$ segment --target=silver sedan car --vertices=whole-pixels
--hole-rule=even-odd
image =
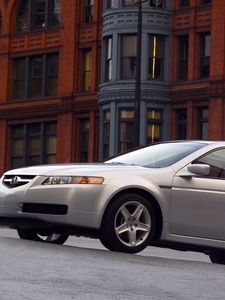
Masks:
[[[87,164],[64,164],[27,167],[8,171],[2,176],[0,184],[0,224],[7,227],[17,229],[20,238],[63,244],[69,235],[94,237],[99,238],[104,246],[110,250],[131,253],[137,253],[149,245],[154,245],[181,250],[201,251],[209,255],[213,263],[225,263],[225,142],[193,141],[173,141],[151,145],[119,156],[103,163]]]

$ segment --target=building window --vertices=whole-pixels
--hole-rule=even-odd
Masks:
[[[18,32],[23,32],[43,29],[55,27],[59,26],[60,22],[60,17],[61,11],[60,4],[60,0],[25,0],[22,1],[18,11],[17,18],[17,28],[16,28]]]
[[[85,22],[87,23],[91,23],[93,20],[93,12],[94,0],[86,0],[85,11]]]
[[[91,74],[92,56],[92,50],[90,49],[83,49],[82,54],[82,90],[83,92],[87,92],[91,91]]]
[[[197,137],[198,139],[207,140],[208,138],[208,108],[206,107],[201,107],[197,109],[197,126],[198,130]]]
[[[103,158],[107,158],[109,155],[109,149],[110,133],[110,111],[108,110],[106,111],[104,111],[103,124]]]
[[[209,33],[205,33],[200,35],[200,78],[205,78],[209,77],[210,71],[210,35]]]
[[[0,35],[2,32],[2,15],[0,11]]]
[[[178,38],[178,79],[181,80],[187,80],[188,78],[188,63],[189,45],[189,40],[188,36],[182,36]]]
[[[180,7],[189,7],[190,5],[190,0],[180,0]]]
[[[15,99],[34,98],[57,95],[58,81],[58,54],[49,54],[51,55],[33,56],[14,59],[13,63],[14,71],[14,75],[13,98]]]
[[[207,4],[211,4],[211,0],[201,0],[201,4],[203,5]]]
[[[149,109],[147,113],[147,144],[160,141],[162,138],[162,112],[161,110]]]
[[[116,7],[115,6],[115,0],[107,0],[106,8],[108,9]]]
[[[56,163],[56,122],[47,122],[45,123],[36,123],[21,125],[11,126],[11,168],[16,168],[26,166],[43,164],[48,163]]]
[[[148,73],[148,78],[153,80],[154,79],[159,80],[163,80],[164,74],[163,70],[164,60],[164,41],[165,43],[164,37],[161,36],[151,35],[149,40],[150,40],[149,52]]]
[[[150,6],[158,8],[163,8],[164,6],[164,0],[150,0]]]
[[[185,109],[177,109],[176,112],[176,139],[181,140],[182,140],[186,139],[187,131],[187,110]]]
[[[49,2],[48,17],[48,23],[49,23],[48,27],[56,27],[60,25],[61,11],[60,0],[54,0]]]
[[[119,113],[119,145],[118,149],[119,153],[122,153],[134,148],[134,110],[126,109],[122,109]]]
[[[89,139],[89,120],[87,119],[81,119],[80,122],[80,162],[88,162],[88,157]]]
[[[136,0],[123,0],[122,3],[123,6],[131,6],[136,4]]]
[[[106,50],[105,57],[105,81],[109,81],[112,80],[112,37],[110,37],[105,40],[106,49],[104,50]]]
[[[27,92],[27,83],[28,79],[26,78],[28,74],[27,73],[27,59],[25,58],[14,59],[14,80],[13,95],[15,99],[19,99],[26,98],[28,93]]]
[[[135,79],[136,75],[136,59],[137,41],[137,37],[135,36],[129,35],[131,36],[122,36],[121,39],[122,43],[121,54],[121,79]]]
[[[46,80],[46,95],[49,96],[53,96],[57,94],[58,84],[58,67],[59,69],[58,62],[58,55],[52,55],[50,56],[49,56],[47,61]]]

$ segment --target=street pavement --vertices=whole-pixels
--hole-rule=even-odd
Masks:
[[[73,299],[86,300],[148,300],[162,300],[166,299],[181,300],[225,299],[225,266],[210,263],[208,257],[202,254],[169,250],[150,247],[139,254],[133,255],[111,252],[107,250],[97,241],[89,239],[71,237],[64,246],[22,240],[18,239],[15,231],[0,228],[0,268],[1,272],[0,287],[0,300],[69,300]]]

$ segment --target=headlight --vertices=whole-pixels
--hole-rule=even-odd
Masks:
[[[49,177],[41,184],[46,185],[71,184],[102,184],[104,180],[104,178],[102,177],[96,177],[78,176],[65,176],[61,177],[53,176],[54,177]]]

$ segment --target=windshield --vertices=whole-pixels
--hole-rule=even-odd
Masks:
[[[136,150],[116,157],[105,162],[105,163],[122,164],[137,165],[152,168],[160,168],[167,167],[175,163],[180,160],[186,156],[199,149],[206,145],[206,144],[199,142],[167,142],[169,143],[156,144]]]

